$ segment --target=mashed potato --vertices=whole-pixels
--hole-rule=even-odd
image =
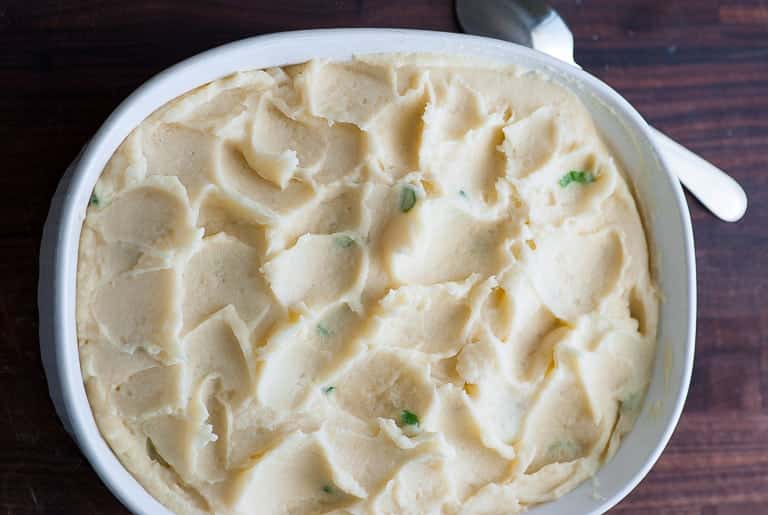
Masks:
[[[96,184],[82,231],[79,256],[77,325],[83,376],[98,428],[123,464],[160,501],[178,513],[321,514],[506,514],[559,497],[590,476],[612,455],[638,415],[654,358],[658,306],[643,228],[631,192],[587,112],[573,94],[538,73],[451,57],[386,55],[341,62],[319,62],[235,74],[185,94],[151,115],[124,140]]]

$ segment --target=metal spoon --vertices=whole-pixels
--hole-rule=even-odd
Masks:
[[[510,41],[533,48],[576,66],[573,57],[573,36],[566,24],[556,11],[540,0],[456,0],[456,10],[458,19],[465,32]],[[729,175],[669,138],[651,126],[654,143],[668,167],[694,196],[715,215],[724,221],[735,222],[742,218],[747,208],[747,197],[741,186]]]

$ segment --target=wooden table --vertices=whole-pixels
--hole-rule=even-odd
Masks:
[[[692,386],[683,418],[665,454],[640,486],[614,510],[623,514],[729,514],[768,513],[768,100],[768,4],[760,0],[566,0],[554,2],[575,32],[577,62],[625,95],[654,125],[731,173],[746,187],[751,206],[744,220],[737,225],[720,223],[689,197],[696,238],[699,293],[698,347]],[[6,0],[0,3],[0,376],[0,510],[10,514],[126,513],[101,483],[58,422],[49,399],[38,350],[36,299],[38,248],[43,223],[54,188],[67,165],[118,102],[149,77],[181,59],[219,44],[256,34],[300,28],[351,26],[406,27],[457,31],[450,0],[223,1],[214,3],[147,0],[115,3],[97,2]]]

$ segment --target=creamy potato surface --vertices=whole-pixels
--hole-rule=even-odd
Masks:
[[[81,365],[89,400],[102,435],[128,470],[162,503],[178,513],[291,514],[505,514],[562,496],[596,471],[613,453],[639,414],[654,358],[658,305],[643,228],[631,191],[585,109],[571,92],[538,73],[453,57],[385,55],[237,73],[187,93],[158,110],[133,131],[114,154],[95,187],[80,239],[77,316]]]

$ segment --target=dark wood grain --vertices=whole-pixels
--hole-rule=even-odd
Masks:
[[[734,515],[768,513],[768,186],[768,3],[760,0],[566,0],[554,2],[575,32],[578,62],[626,96],[650,122],[734,175],[745,187],[752,203],[745,219],[737,225],[720,223],[689,197],[696,235],[699,295],[697,355],[691,391],[682,420],[664,455],[641,485],[614,510],[622,514],[679,514]],[[221,43],[256,34],[290,29],[345,26],[394,26],[456,31],[457,27],[450,0],[327,1],[297,0],[268,1],[224,0],[209,3],[136,0],[129,2],[0,0],[0,330],[0,513],[113,514],[126,512],[106,490],[57,421],[47,391],[38,351],[36,289],[39,237],[52,193],[65,167],[117,103],[151,75],[181,59]]]

